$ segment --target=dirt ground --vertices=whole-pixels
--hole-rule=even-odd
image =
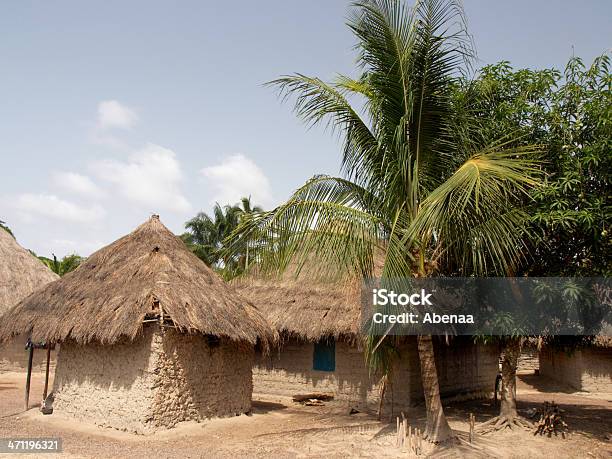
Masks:
[[[256,398],[252,415],[212,420],[202,424],[184,423],[168,431],[149,436],[140,436],[76,422],[56,414],[44,416],[39,412],[37,401],[42,393],[42,375],[36,374],[33,379],[30,411],[23,410],[24,373],[0,374],[0,438],[15,437],[62,437],[63,454],[46,454],[42,457],[122,458],[227,457],[407,457],[411,452],[395,447],[395,421],[379,422],[372,413],[348,414],[346,409],[332,402],[318,407],[305,407],[286,399]],[[565,418],[572,431],[567,439],[534,437],[532,433],[524,430],[505,431],[477,437],[471,445],[467,443],[468,413],[475,413],[477,424],[495,416],[496,410],[490,401],[455,402],[445,406],[449,421],[460,439],[459,444],[441,447],[426,446],[423,456],[446,458],[469,457],[531,458],[540,457],[569,458],[612,457],[612,394],[581,394],[556,386],[535,375],[520,375],[518,387],[518,411],[525,415],[545,401],[554,400],[565,412]],[[406,413],[410,424],[415,427],[424,428],[423,406]]]

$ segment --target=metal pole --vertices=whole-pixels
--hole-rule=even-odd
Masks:
[[[25,401],[25,410],[27,411],[29,407],[29,400],[30,388],[32,368],[34,348],[33,344],[29,342],[29,351],[28,364],[26,384]]]

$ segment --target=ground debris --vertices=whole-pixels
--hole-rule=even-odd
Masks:
[[[307,406],[317,406],[324,405],[323,401],[329,401],[333,399],[333,395],[329,394],[321,393],[308,393],[306,394],[297,394],[292,397],[293,401],[296,402],[301,403]]]
[[[544,406],[537,411],[540,416],[539,420],[536,424],[536,429],[533,435],[542,435],[546,434],[550,438],[554,432],[556,437],[560,432],[563,438],[565,438],[565,434],[570,431],[567,424],[563,419],[564,410],[562,410],[553,402],[544,402]]]

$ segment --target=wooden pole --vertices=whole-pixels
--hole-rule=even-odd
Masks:
[[[25,410],[27,411],[29,407],[29,399],[31,379],[32,368],[33,360],[33,356],[34,348],[32,343],[29,343],[29,351],[28,364],[26,384],[25,399]]]
[[[49,373],[50,363],[50,359],[51,347],[50,343],[47,343],[46,367],[46,368],[45,379],[45,381],[43,395],[43,404],[46,399],[47,399],[48,391]]]
[[[396,423],[397,429],[396,446],[399,447],[400,445],[400,426],[399,415],[396,419]]]
[[[469,416],[469,441],[471,444],[474,440],[475,415],[472,413],[470,413]]]
[[[418,431],[418,439],[417,437],[418,447],[417,454],[420,455],[422,450],[422,432],[419,428]]]
[[[408,426],[408,446],[409,450],[412,450],[413,446],[412,435],[412,426]]]

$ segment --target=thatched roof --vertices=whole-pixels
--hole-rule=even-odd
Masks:
[[[344,285],[331,282],[318,282],[300,278],[294,279],[285,276],[281,278],[267,278],[243,279],[237,282],[243,292],[262,312],[270,323],[278,332],[298,336],[306,340],[315,341],[326,336],[353,338],[359,334],[361,322],[361,304],[360,299],[361,291],[358,283],[350,282]]]
[[[37,289],[59,278],[39,260],[27,250],[20,246],[14,238],[6,231],[0,228],[0,315]]]
[[[6,339],[13,334],[32,332],[32,339],[59,342],[70,338],[82,343],[94,341],[110,344],[124,337],[132,339],[141,333],[144,320],[169,322],[181,331],[208,334],[251,343],[261,339],[265,346],[275,335],[266,320],[255,307],[236,292],[235,288],[227,284],[188,249],[185,244],[162,224],[156,215],[131,233],[94,253],[75,270],[31,295],[14,307],[0,325],[0,339]]]
[[[299,337],[310,341],[314,341],[327,337],[341,338],[349,340],[357,339],[361,335],[362,285],[361,279],[349,276],[329,278],[317,266],[317,260],[310,260],[299,271],[296,266],[291,266],[281,275],[277,276],[253,274],[233,281],[241,290],[262,312],[271,324],[278,332]],[[384,255],[380,253],[375,258],[374,274],[379,274],[382,270]]]

